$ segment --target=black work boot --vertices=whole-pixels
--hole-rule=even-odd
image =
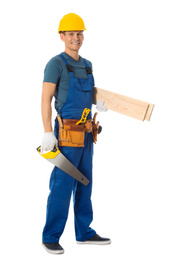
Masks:
[[[77,241],[78,244],[91,244],[100,245],[104,245],[111,244],[111,240],[109,238],[105,238],[101,237],[97,234],[90,239],[83,241]]]
[[[59,243],[46,243],[42,242],[42,245],[48,253],[55,254],[62,254],[64,253],[64,249],[61,247]]]

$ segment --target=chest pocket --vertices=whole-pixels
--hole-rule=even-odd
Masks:
[[[75,78],[75,86],[79,91],[86,92],[91,92],[93,89],[93,83],[91,79],[81,79]]]

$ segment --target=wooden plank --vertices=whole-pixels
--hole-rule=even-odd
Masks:
[[[154,107],[154,104],[149,104],[149,106],[145,116],[144,120],[149,121],[151,117]]]
[[[107,108],[114,111],[133,118],[144,121],[145,120],[149,120],[153,109],[153,105],[146,102],[145,102],[135,99],[125,96],[112,92],[102,89],[95,87],[94,86],[93,99],[93,103],[96,104],[98,100],[103,100]]]

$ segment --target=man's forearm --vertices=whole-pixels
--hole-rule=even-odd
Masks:
[[[52,119],[52,111],[51,102],[55,92],[56,86],[57,85],[52,83],[46,82],[43,83],[42,94],[41,107],[42,115],[42,119],[44,127],[44,132],[52,132],[53,130],[51,121]]]
[[[44,129],[45,134],[47,132],[51,132],[53,131],[51,121],[52,117],[52,113],[51,102],[46,100],[42,100],[41,107],[42,114],[42,118]]]

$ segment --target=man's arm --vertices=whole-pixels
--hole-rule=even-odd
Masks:
[[[41,109],[42,115],[42,119],[44,127],[44,131],[45,133],[50,132],[54,131],[53,130],[51,121],[52,117],[52,111],[51,102],[55,92],[56,86],[56,84],[47,82],[45,82],[43,83],[42,92]]]

